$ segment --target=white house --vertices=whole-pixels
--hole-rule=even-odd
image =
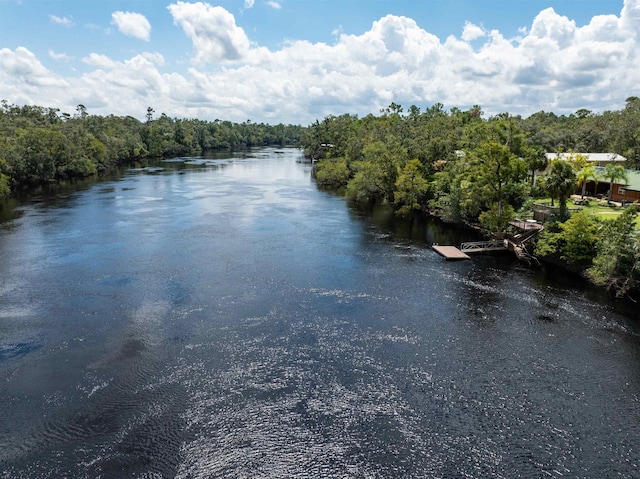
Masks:
[[[587,161],[601,167],[605,166],[608,164],[625,165],[626,158],[615,153],[583,153],[576,152],[572,153],[546,153],[546,156],[549,161],[559,158],[563,160],[566,160],[574,156],[579,155],[586,157]]]

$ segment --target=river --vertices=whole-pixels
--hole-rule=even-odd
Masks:
[[[318,190],[297,149],[263,149],[225,157],[175,160],[127,171],[119,177],[4,206],[5,221],[0,224],[0,478],[212,478],[441,478],[640,477],[640,323],[633,308],[624,308],[572,277],[528,269],[507,256],[479,256],[464,262],[446,262],[431,250],[430,243],[457,244],[466,234],[432,223],[398,221],[384,211],[361,212],[336,195]]]

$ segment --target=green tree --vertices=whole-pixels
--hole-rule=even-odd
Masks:
[[[566,204],[568,199],[575,189],[576,181],[576,175],[571,165],[567,162],[563,160],[554,160],[550,171],[545,179],[545,188],[552,199],[552,206],[554,199],[558,199],[560,210],[560,220],[563,221],[568,217]]]
[[[483,228],[485,230],[490,233],[498,232],[499,233],[515,218],[516,214],[514,208],[508,203],[499,208],[497,204],[493,204],[490,209],[482,212],[479,216],[479,221]]]
[[[475,179],[474,187],[478,189],[479,196],[484,199],[484,203],[489,206],[496,205],[495,217],[501,219],[507,217],[502,210],[510,197],[516,196],[519,200],[525,192],[516,185],[522,186],[522,182],[526,177],[526,167],[522,160],[518,159],[510,150],[508,146],[492,141],[482,143],[474,152],[475,159],[471,173]],[[496,224],[498,226],[497,233],[501,234],[503,223],[500,219]]]
[[[9,167],[6,161],[0,158],[0,199],[3,199],[9,197],[11,193],[10,182],[10,177],[3,172],[8,171]]]
[[[384,174],[379,165],[371,162],[364,161],[354,162],[355,173],[354,177],[347,183],[346,196],[359,202],[373,202],[378,198],[383,198],[385,195],[385,181]]]
[[[640,98],[633,96],[627,98],[625,108],[619,112],[614,112],[607,118],[609,121],[607,126],[611,136],[611,143],[615,152],[627,157],[627,166],[638,169],[640,166]]]
[[[79,104],[76,108],[76,117],[82,120],[86,119],[88,117],[88,113],[86,108],[84,104]]]
[[[147,123],[151,123],[153,120],[153,113],[155,113],[155,110],[151,107],[150,106],[147,108],[147,112],[145,116],[146,117],[146,121]]]
[[[70,158],[69,151],[69,144],[66,137],[59,131],[47,128],[38,127],[17,131],[16,144],[20,158],[20,163],[14,165],[14,172],[19,182],[31,183],[50,182],[55,180],[65,168]]]
[[[608,201],[610,202],[612,198],[614,183],[620,180],[627,180],[627,176],[624,167],[620,165],[610,163],[605,166],[604,177],[609,180],[610,184],[608,195]]]
[[[415,159],[408,162],[400,172],[396,181],[394,197],[394,204],[398,207],[396,214],[403,216],[408,216],[415,210],[420,210],[422,207],[422,201],[426,196],[428,189],[428,182],[423,176],[422,171],[422,165],[419,160]]]
[[[589,180],[594,180],[596,187],[598,183],[597,173],[594,166],[585,166],[577,173],[576,178],[577,184],[581,189],[581,198],[584,198],[586,191],[586,186]]]
[[[523,148],[523,158],[531,175],[530,185],[533,187],[535,183],[535,177],[536,171],[542,171],[548,166],[548,161],[544,149],[539,146],[527,146]]]
[[[559,224],[562,231],[562,239],[564,243],[561,256],[565,260],[571,263],[589,262],[596,256],[596,247],[599,238],[598,233],[598,220],[587,212],[583,210],[573,214],[566,222]]]
[[[470,175],[471,165],[466,155],[453,156],[444,165],[443,169],[435,173],[431,182],[432,196],[430,203],[431,208],[439,213],[443,220],[452,223],[460,223],[474,220],[482,210],[482,201],[475,192],[479,189],[474,187],[474,177]]]
[[[596,256],[593,261],[593,265],[587,271],[589,277],[597,284],[615,291],[618,296],[622,296],[637,285],[637,279],[640,272],[640,241],[635,224],[635,219],[637,215],[637,204],[626,207],[623,213],[614,220],[606,221],[600,235],[601,239],[598,244]]]
[[[317,164],[315,176],[318,184],[337,188],[345,186],[349,182],[350,173],[344,158],[327,158],[329,159],[322,160]]]
[[[576,172],[580,171],[583,168],[592,165],[588,161],[588,156],[580,153],[569,152],[568,157],[564,160],[569,163]]]
[[[573,214],[565,223],[555,223],[548,226],[539,236],[535,250],[537,255],[550,257],[557,256],[571,264],[589,264],[596,254],[596,249],[599,239],[598,229],[599,225],[598,219],[584,210]]]
[[[355,175],[348,185],[347,193],[351,198],[370,201],[379,200],[386,202],[393,203],[398,171],[403,168],[407,161],[407,153],[395,136],[388,136],[385,141],[377,140],[365,145],[362,151],[362,160],[354,163]]]

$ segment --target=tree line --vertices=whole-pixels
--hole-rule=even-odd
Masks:
[[[592,216],[585,222],[586,213],[570,218],[566,201],[592,178],[597,180],[593,167],[585,162],[582,155],[573,154],[568,161],[553,161],[549,165],[546,152],[608,152],[621,154],[627,158],[627,168],[640,168],[640,98],[629,97],[623,109],[597,114],[584,109],[568,116],[540,112],[525,118],[504,113],[485,119],[479,105],[464,111],[456,108],[447,111],[440,103],[422,111],[414,105],[405,112],[401,105],[393,103],[376,115],[370,115],[360,118],[354,115],[329,116],[312,124],[305,132],[302,143],[306,156],[316,163],[316,179],[319,184],[342,189],[347,197],[362,202],[382,202],[392,205],[398,215],[411,215],[420,212],[436,215],[448,222],[478,225],[488,233],[500,236],[516,216],[524,215],[536,199],[550,197],[560,205],[559,210],[548,225],[536,253],[570,264],[597,283],[609,286],[622,294],[637,286],[640,275],[640,245],[634,228],[628,229],[629,222],[634,225],[635,206],[614,222],[603,222]],[[617,245],[633,244],[638,252],[635,262],[635,252],[611,248],[612,229],[625,237]],[[589,231],[591,239],[574,251],[574,240],[586,241]],[[606,171],[608,175],[620,176],[621,172]]]
[[[131,116],[107,116],[91,115],[83,105],[78,105],[74,114],[65,113],[56,108],[26,105],[18,106],[3,100],[0,106],[0,198],[9,196],[12,192],[38,185],[82,178],[107,172],[115,166],[149,158],[204,155],[207,151],[273,145],[296,145],[300,140],[304,128],[296,125],[253,123],[249,120],[240,124],[219,120],[211,121],[170,118],[164,113],[154,119],[154,111],[150,106],[146,113],[146,121],[142,122]]]

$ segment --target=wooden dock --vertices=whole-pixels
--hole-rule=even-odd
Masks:
[[[526,262],[530,265],[539,265],[539,261],[533,255],[528,252],[525,244],[529,241],[545,228],[543,225],[532,221],[521,221],[511,222],[511,226],[518,228],[521,232],[516,235],[510,235],[508,239],[467,242],[462,243],[459,248],[452,246],[447,246],[433,245],[432,248],[439,254],[448,260],[454,260],[471,259],[468,254],[477,253],[497,252],[508,251],[514,252],[519,259]]]
[[[498,241],[490,241],[470,242],[462,243],[460,248],[453,246],[448,246],[432,245],[433,249],[439,254],[448,260],[457,260],[470,259],[470,256],[466,253],[479,253],[497,251],[507,251],[507,246],[503,240]]]
[[[470,259],[470,257],[466,254],[454,246],[447,246],[433,245],[432,248],[439,254],[448,260],[459,260]]]

